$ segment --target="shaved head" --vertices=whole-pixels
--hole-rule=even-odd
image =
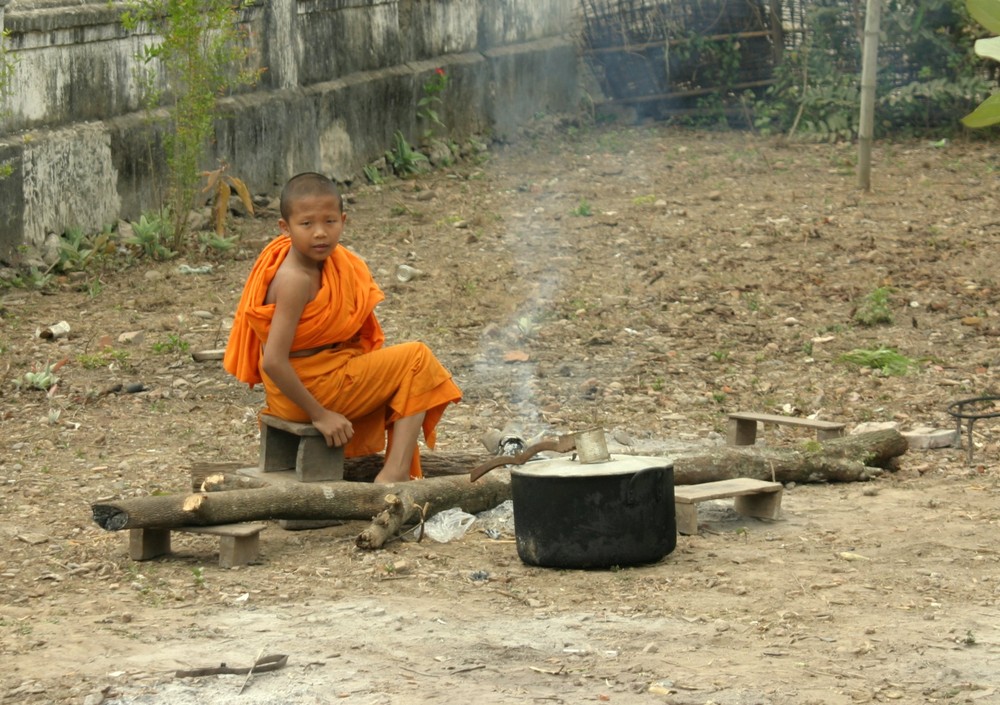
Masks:
[[[335,196],[339,208],[342,212],[343,208],[342,196],[333,181],[321,174],[313,172],[305,172],[294,176],[288,181],[282,191],[280,199],[280,211],[282,219],[289,221],[295,202],[303,198],[319,196]]]

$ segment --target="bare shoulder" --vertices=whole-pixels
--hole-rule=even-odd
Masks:
[[[297,267],[286,261],[278,269],[268,287],[264,304],[276,304],[279,299],[305,303],[313,298],[318,287],[318,276],[314,273],[299,267]]]

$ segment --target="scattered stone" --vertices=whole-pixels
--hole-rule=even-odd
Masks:
[[[148,282],[155,282],[162,281],[165,277],[163,273],[155,269],[151,269],[146,271],[142,277]]]
[[[892,422],[863,422],[854,427],[850,432],[851,435],[886,430],[899,430],[900,426],[898,422],[890,421]]]
[[[118,342],[122,344],[135,345],[141,345],[144,339],[144,331],[132,331],[130,332],[122,333],[118,338]]]
[[[901,433],[907,439],[910,450],[923,450],[952,447],[957,445],[958,433],[956,429],[937,429],[922,426]]]
[[[40,545],[48,542],[48,537],[40,534],[27,533],[17,535],[17,539],[30,545]]]

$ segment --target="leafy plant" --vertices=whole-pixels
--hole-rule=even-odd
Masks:
[[[124,240],[126,244],[137,246],[145,256],[158,261],[168,260],[178,254],[166,245],[165,241],[169,239],[170,225],[168,216],[163,213],[154,213],[152,214],[142,214],[139,221],[131,223],[133,235]]]
[[[571,212],[572,215],[580,217],[589,217],[593,214],[591,206],[587,200],[581,199],[578,205]]]
[[[425,141],[429,141],[434,135],[435,126],[446,129],[445,124],[441,121],[438,111],[438,106],[443,105],[441,95],[447,88],[449,84],[449,78],[444,69],[439,67],[434,72],[431,78],[423,84],[423,95],[417,102],[417,118],[426,125],[423,135]]]
[[[994,35],[1000,35],[1000,0],[967,0],[967,8],[973,19]],[[977,128],[990,126],[1000,122],[1000,94],[994,93],[984,100],[974,111],[962,118],[962,123],[968,127]],[[993,37],[977,40],[974,45],[976,55],[1000,62],[1000,36]]]
[[[158,354],[175,353],[187,353],[190,348],[189,342],[184,341],[178,334],[170,333],[165,341],[159,341],[152,344],[152,350]]]
[[[120,368],[125,369],[129,367],[130,352],[123,350],[117,350],[111,347],[107,347],[96,353],[82,353],[77,356],[77,362],[86,369],[95,369],[114,364]]]
[[[876,113],[880,117],[875,129],[881,132],[921,133],[929,130],[956,129],[955,113],[975,104],[988,90],[990,76],[977,64],[973,50],[974,26],[962,7],[962,0],[922,0],[918,2],[892,2],[883,3]],[[832,0],[814,0],[808,4],[804,25],[809,28],[800,45],[786,52],[774,73],[775,83],[753,101],[754,126],[764,134],[797,133],[820,141],[852,139],[858,128],[858,77],[861,66],[861,35],[856,25],[858,4]],[[968,0],[970,12],[974,4],[996,4],[999,0]]]
[[[854,320],[864,326],[871,327],[882,324],[889,324],[893,322],[893,317],[890,305],[890,295],[892,291],[890,287],[879,287],[866,295],[859,305],[854,315]]]
[[[129,0],[127,10],[121,18],[125,28],[132,31],[147,26],[161,42],[145,46],[137,57],[147,66],[144,78],[147,105],[151,108],[166,106],[167,114],[165,146],[167,154],[168,178],[166,201],[171,219],[171,250],[180,251],[189,227],[189,218],[198,192],[199,166],[212,132],[219,98],[236,86],[253,84],[260,72],[247,68],[250,52],[241,41],[244,33],[239,28],[239,12],[250,5],[250,0],[240,0],[235,3],[225,0]],[[156,74],[162,69],[162,79]]]
[[[219,235],[215,233],[203,233],[199,235],[199,246],[203,254],[211,252],[221,253],[230,251],[236,248],[239,238],[237,235],[229,236]]]
[[[5,48],[5,40],[9,35],[9,30],[0,30],[0,105],[3,105],[3,99],[9,92],[10,83],[12,79],[15,70],[16,60]],[[13,172],[13,164],[9,161],[0,162],[0,180],[9,177]],[[0,119],[4,113],[0,110]]]
[[[24,281],[25,286],[40,290],[46,288],[52,281],[52,274],[47,271],[42,271],[33,266],[29,268]]]
[[[71,228],[64,233],[59,242],[58,253],[59,258],[54,268],[63,273],[74,271],[84,271],[95,262],[114,253],[115,249],[115,241],[114,234],[110,227],[106,227],[102,232],[94,236],[88,236],[81,228]]]
[[[363,173],[370,183],[374,185],[382,185],[385,181],[381,171],[375,164],[368,164],[363,167]]]
[[[394,134],[394,147],[385,154],[387,161],[397,175],[403,177],[420,172],[428,161],[425,155],[412,147],[401,131],[397,130]]]
[[[901,376],[907,374],[917,363],[912,359],[900,353],[894,348],[883,346],[873,349],[854,349],[838,358],[843,362],[862,367],[872,368],[887,376]]]
[[[65,360],[55,363],[47,363],[43,369],[39,370],[33,368],[33,370],[25,373],[21,378],[14,380],[15,386],[19,388],[24,387],[48,392],[54,386],[59,383],[60,379],[56,373],[65,363]]]
[[[201,193],[212,193],[212,221],[214,225],[214,232],[221,237],[225,236],[226,219],[232,194],[234,190],[250,216],[254,216],[254,207],[252,198],[246,185],[241,179],[225,173],[228,168],[228,164],[222,163],[216,170],[206,171],[201,174],[206,183]]]

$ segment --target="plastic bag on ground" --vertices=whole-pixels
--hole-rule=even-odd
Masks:
[[[476,518],[474,515],[467,513],[456,507],[442,511],[430,517],[424,524],[424,534],[435,541],[444,543],[463,537]]]
[[[475,528],[481,531],[491,538],[496,539],[506,536],[515,536],[513,513],[513,500],[507,500],[496,507],[477,514]]]

